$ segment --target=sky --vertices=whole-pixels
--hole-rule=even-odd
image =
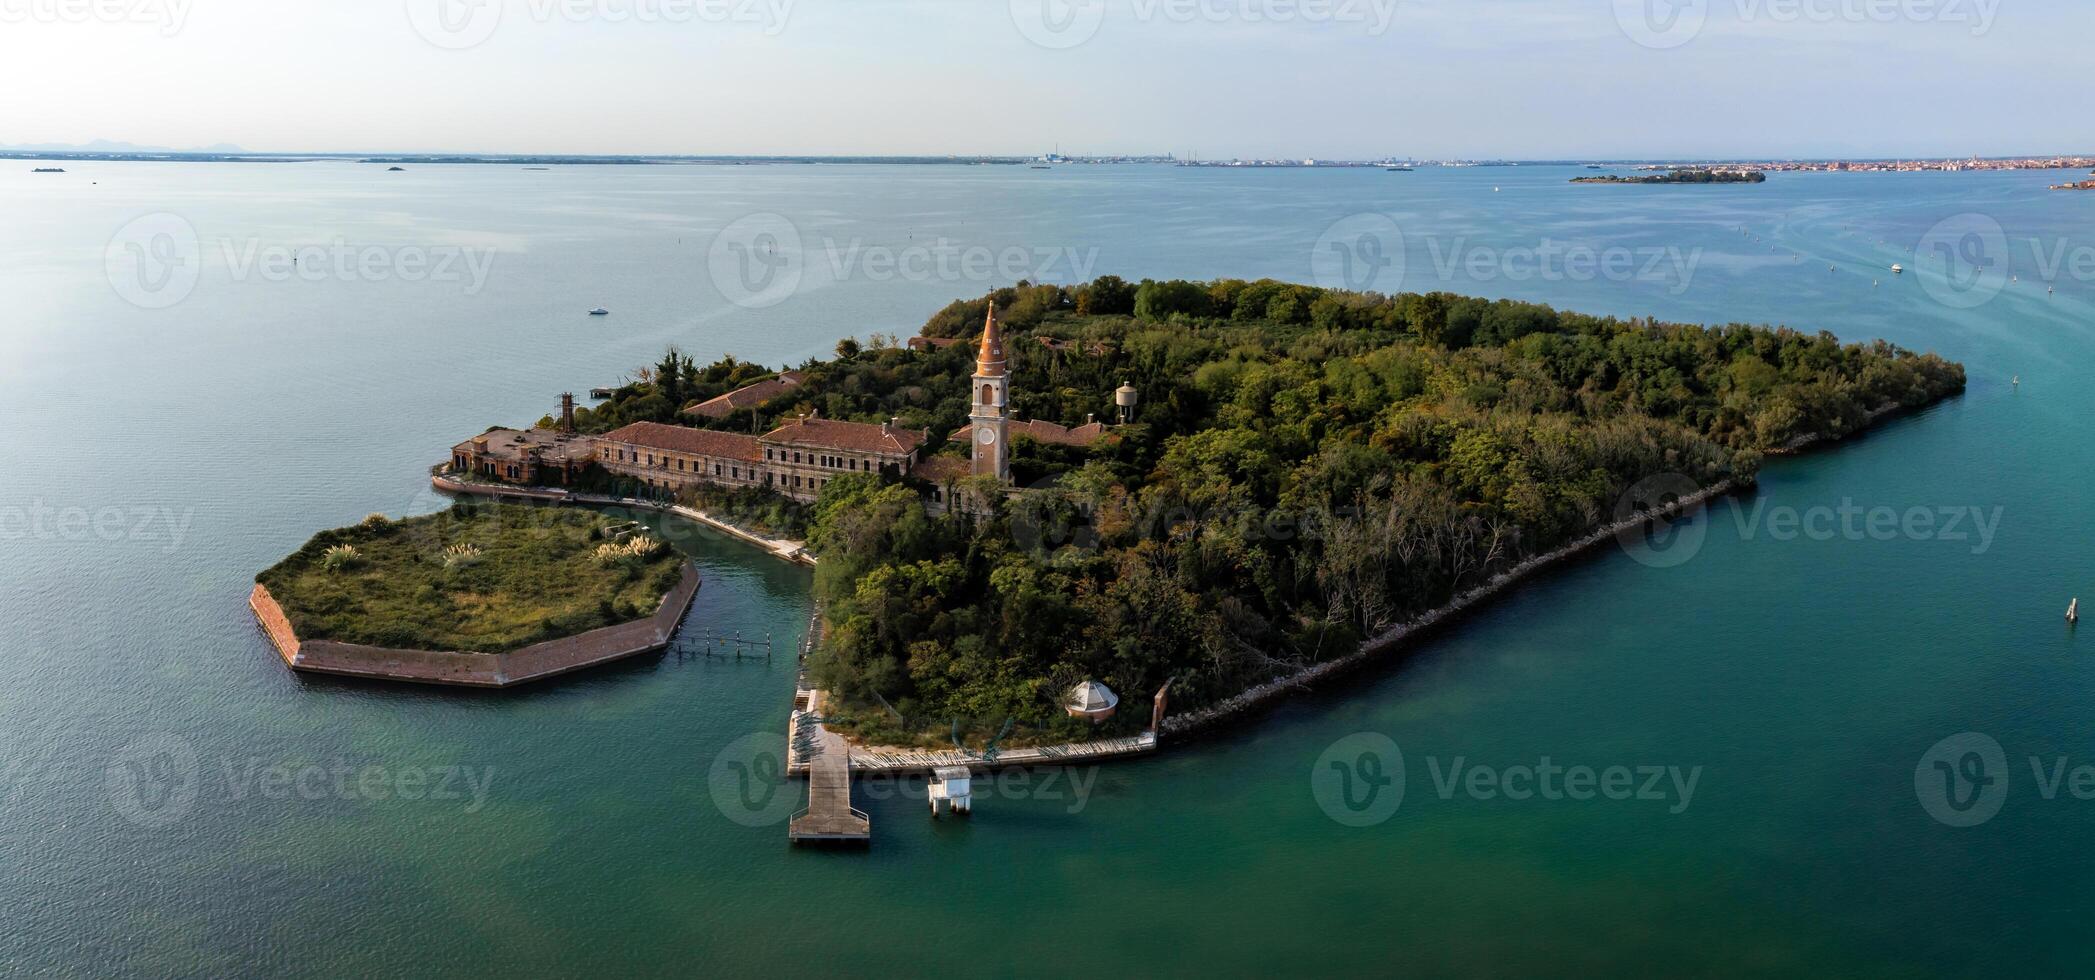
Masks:
[[[252,151],[822,155],[1171,153],[1204,158],[1626,158],[1952,156],[2095,151],[2095,115],[2086,111],[2085,44],[2095,33],[2095,5],[2082,0],[0,0],[0,145],[116,141],[183,148],[232,143]]]

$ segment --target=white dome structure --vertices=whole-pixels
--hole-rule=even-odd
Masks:
[[[1099,723],[1111,718],[1117,709],[1118,698],[1106,685],[1088,680],[1073,688],[1065,706],[1070,716],[1088,719],[1094,723]]]

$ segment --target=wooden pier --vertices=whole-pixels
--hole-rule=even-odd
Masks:
[[[851,765],[849,744],[843,737],[816,726],[809,726],[808,764],[809,806],[792,817],[789,826],[789,839],[794,843],[868,843],[870,839],[870,820],[866,814],[851,807]]]

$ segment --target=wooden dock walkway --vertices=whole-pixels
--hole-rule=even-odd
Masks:
[[[793,817],[789,825],[789,838],[793,843],[816,842],[866,843],[870,841],[870,821],[866,814],[851,807],[851,755],[848,743],[842,736],[810,725],[813,729],[807,741],[808,761],[809,806]]]

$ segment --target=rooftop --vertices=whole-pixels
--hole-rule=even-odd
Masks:
[[[810,416],[781,426],[762,436],[761,441],[765,443],[871,453],[906,454],[914,452],[925,440],[923,432],[904,429],[888,424],[872,424],[824,419]]]
[[[757,439],[746,435],[651,422],[635,422],[602,436],[603,441],[654,449],[752,461],[762,460],[762,451]]]
[[[539,429],[519,430],[504,428],[495,428],[456,445],[453,453],[472,452],[507,461],[523,461],[535,452],[540,459],[550,462],[587,461],[595,454],[595,442],[592,438],[553,430]]]
[[[685,408],[683,412],[713,418],[724,418],[736,411],[759,407],[800,385],[806,379],[797,371],[785,371],[776,377],[757,382]]]

